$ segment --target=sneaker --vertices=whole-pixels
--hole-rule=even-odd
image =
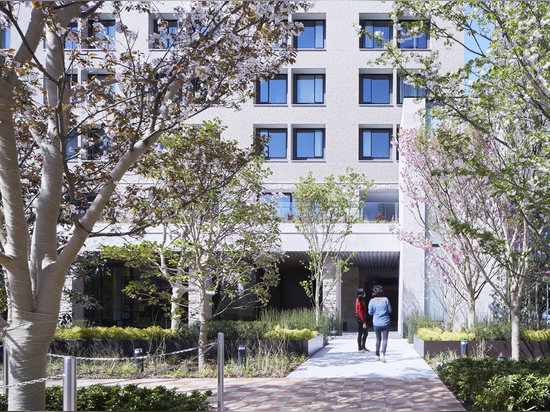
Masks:
[[[365,352],[367,350],[363,348],[362,348],[357,351],[361,352]]]
[[[369,349],[365,347],[364,350],[366,352],[370,352],[370,350]]]
[[[386,363],[386,359],[385,354],[382,354],[381,357],[381,361],[385,363]]]
[[[379,361],[380,360],[380,356],[376,356],[375,359],[375,361]]]

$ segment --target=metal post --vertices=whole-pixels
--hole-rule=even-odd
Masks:
[[[462,339],[460,348],[461,350],[461,357],[463,357],[468,355],[468,341]]]
[[[545,321],[547,325],[548,324],[550,320],[549,305],[549,286],[548,282],[550,282],[547,280],[546,290],[547,294],[546,298],[546,317]]]
[[[218,349],[217,353],[218,369],[218,410],[223,412],[224,408],[223,403],[224,381],[224,334],[220,332],[218,334]]]
[[[246,363],[246,347],[244,346],[239,346],[238,349],[238,365],[239,367],[244,366],[242,365]]]
[[[9,383],[9,354],[8,349],[5,343],[4,342],[3,349],[3,388],[2,392],[5,396],[8,392],[8,388],[7,387]]]
[[[136,367],[136,369],[142,372],[143,372],[143,362],[137,358],[142,355],[143,351],[142,352],[142,348],[135,348],[134,351],[134,363]]]
[[[76,365],[76,358],[73,356],[68,356],[64,358],[63,367],[64,365],[63,384],[63,411],[77,411],[77,394]]]

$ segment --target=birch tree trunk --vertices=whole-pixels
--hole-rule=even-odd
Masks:
[[[179,313],[180,304],[184,293],[188,290],[181,282],[172,282],[171,286],[172,290],[171,299],[171,330],[176,331],[179,329],[181,322],[181,316]]]
[[[511,311],[511,355],[513,360],[519,360],[520,356],[520,308],[517,304]]]
[[[199,316],[200,326],[199,337],[198,341],[199,347],[198,365],[199,371],[203,370],[206,364],[206,349],[205,347],[208,343],[208,330],[209,326],[208,309],[208,303],[206,297],[206,291],[204,286],[200,286],[200,303]]]

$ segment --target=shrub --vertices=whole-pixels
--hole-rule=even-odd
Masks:
[[[312,338],[318,335],[319,333],[310,329],[294,329],[282,328],[277,324],[273,329],[269,331],[264,334],[264,339],[281,340],[307,340]]]
[[[517,374],[525,377],[531,375],[547,377],[550,369],[550,360],[523,361],[515,361],[507,359],[500,361],[493,358],[474,358],[463,357],[444,364],[438,367],[438,371],[441,378],[445,383],[456,395],[459,400],[470,406],[480,408],[483,402],[497,402],[491,396],[493,379],[501,378],[510,375]],[[516,387],[511,383],[501,382],[498,397],[504,397],[504,392],[512,393]],[[502,410],[507,408],[498,407],[491,410]],[[510,404],[516,401],[511,399]],[[522,392],[527,392],[525,387]],[[491,398],[485,401],[487,397]],[[532,378],[529,382],[533,382]]]
[[[535,341],[550,341],[550,332],[549,328],[544,330],[527,330],[523,332],[523,336],[524,340]]]
[[[54,339],[90,339],[94,338],[99,339],[118,339],[122,340],[139,339],[160,339],[168,337],[174,337],[179,335],[177,332],[175,333],[169,329],[163,329],[157,326],[155,326],[144,329],[129,327],[124,328],[120,327],[95,327],[89,328],[79,326],[67,329],[57,329],[54,335]]]
[[[423,315],[416,313],[409,316],[404,323],[404,336],[408,339],[409,343],[413,343],[413,338],[420,328],[424,328],[441,327],[442,322],[438,321],[434,321]]]
[[[418,329],[417,334],[420,338],[424,340],[441,341],[448,341],[471,340],[474,338],[474,333],[463,330],[457,331],[443,331],[442,329],[435,327],[431,328],[422,328]]]
[[[209,410],[210,404],[205,400],[211,395],[211,391],[204,392],[194,391],[189,395],[175,392],[177,390],[159,386],[151,389],[140,387],[133,384],[122,386],[106,386],[98,384],[77,389],[77,410],[98,411],[199,411]],[[46,387],[46,410],[56,411],[63,410],[63,403],[62,386]],[[2,395],[0,399],[1,410],[7,410],[7,395]]]
[[[534,374],[513,374],[505,376],[494,376],[480,394],[476,396],[474,404],[477,409],[490,411],[495,410],[550,410],[550,376],[538,376]]]
[[[474,325],[474,335],[477,340],[510,340],[511,336],[511,326],[510,322],[501,321],[497,322],[485,320],[481,321],[478,320]]]

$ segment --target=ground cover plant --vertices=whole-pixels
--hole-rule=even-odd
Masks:
[[[449,388],[469,410],[550,410],[550,377],[548,373],[550,369],[550,360],[520,361],[508,360],[498,360],[491,358],[475,358],[462,357],[440,365],[437,370],[441,378]]]
[[[482,340],[486,341],[493,340],[510,340],[511,327],[509,323],[503,323],[485,327],[481,325],[476,327],[472,330],[468,329],[464,329],[453,331],[447,331],[437,327],[422,327],[417,330],[417,336],[423,340],[438,341],[478,340]],[[527,329],[522,328],[520,334],[521,340],[528,341],[550,341],[550,329],[539,330]]]
[[[160,386],[150,389],[131,384],[123,386],[105,386],[97,384],[77,389],[77,410],[96,411],[200,411],[209,410],[210,406],[206,399],[211,395],[211,391],[202,392],[194,391],[190,394],[176,393],[175,389],[170,389]],[[61,386],[46,387],[46,410],[51,411],[63,410],[63,391]],[[7,410],[7,395],[1,395],[0,400],[0,410]]]

